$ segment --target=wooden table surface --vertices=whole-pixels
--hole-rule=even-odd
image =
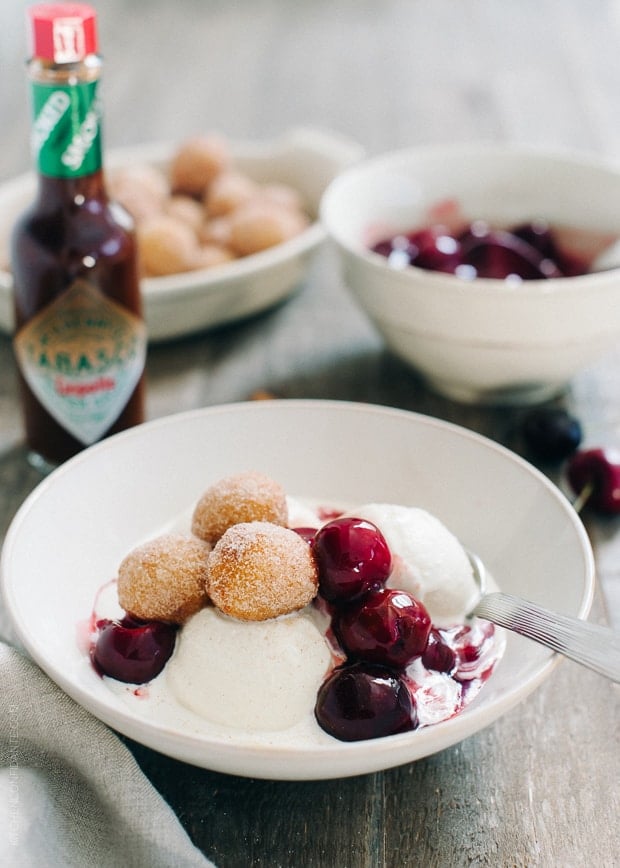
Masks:
[[[620,6],[612,0],[432,0],[234,0],[132,0],[99,2],[101,38],[105,60],[106,146],[175,139],[212,128],[237,139],[270,139],[298,124],[334,129],[360,142],[370,154],[411,144],[484,139],[578,148],[620,160]],[[235,778],[190,767],[129,743],[143,769],[176,811],[195,843],[220,866],[270,866],[354,868],[361,866],[619,866],[619,689],[566,660],[528,700],[483,732],[433,757],[387,772],[339,781],[290,783]],[[384,349],[381,339],[344,289],[332,254],[326,249],[292,298],[272,311],[218,331],[151,347],[148,358],[148,416],[152,418],[189,408],[243,400],[260,388],[281,396],[359,400],[411,409],[459,423],[518,449],[516,434],[522,410],[462,406],[430,393],[414,374]],[[29,168],[29,109],[24,70],[24,0],[1,0],[0,49],[2,59],[0,183]],[[40,479],[25,459],[10,337],[0,336],[0,533],[4,533],[16,509]],[[577,377],[559,402],[582,419],[586,445],[620,445],[620,352],[616,350]],[[599,580],[591,619],[620,626],[620,520],[586,517],[586,525],[595,549]]]

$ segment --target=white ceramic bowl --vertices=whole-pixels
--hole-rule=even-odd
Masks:
[[[325,231],[315,219],[300,235],[274,247],[217,267],[178,274],[144,279],[141,285],[150,342],[166,340],[226,324],[265,310],[287,297],[302,281],[311,258],[325,238]],[[359,145],[335,133],[314,129],[298,128],[271,142],[231,142],[232,154],[239,169],[257,181],[289,184],[300,192],[312,216],[316,215],[321,195],[329,182],[339,171],[361,157],[362,151]],[[0,186],[0,247],[6,247],[15,218],[32,200],[36,185],[34,174],[27,173]],[[178,144],[168,142],[113,150],[106,154],[106,168],[146,164],[164,168]],[[0,270],[0,329],[9,333],[13,329],[12,276],[7,270]]]
[[[573,375],[613,347],[620,337],[620,269],[571,278],[525,281],[516,287],[499,280],[483,279],[468,280],[411,267],[395,271],[384,257],[367,250],[368,238],[380,226],[386,236],[418,227],[424,221],[427,208],[447,199],[457,199],[466,215],[509,227],[537,217],[553,223],[620,235],[620,170],[592,157],[507,146],[474,144],[418,148],[396,152],[364,161],[344,171],[328,188],[320,208],[324,225],[340,251],[346,283],[396,355],[415,367],[437,391],[459,400],[486,403],[524,403],[542,399],[562,390]]]
[[[156,718],[146,718],[115,695],[95,673],[76,639],[77,626],[89,618],[98,589],[115,576],[120,560],[139,542],[156,535],[177,516],[187,514],[206,487],[224,475],[254,468],[282,482],[288,493],[328,503],[384,501],[421,506],[436,514],[469,548],[480,555],[502,588],[567,614],[586,617],[593,590],[593,557],[583,525],[566,499],[541,473],[511,452],[474,433],[434,419],[394,409],[358,404],[293,400],[226,405],[168,417],[125,432],[87,450],[47,477],[24,503],[8,531],[0,563],[4,598],[18,633],[31,656],[68,694],[107,724],[139,742],[184,761],[223,772],[274,779],[319,779],[368,773],[416,760],[445,748],[482,729],[522,700],[551,673],[557,659],[551,652],[514,634],[509,636],[504,657],[476,700],[455,718],[418,731],[367,742],[296,743],[285,745],[230,732],[225,739],[181,728]]]

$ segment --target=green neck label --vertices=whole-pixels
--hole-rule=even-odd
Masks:
[[[37,169],[43,175],[62,178],[75,178],[94,173],[100,169],[102,164],[101,131],[101,108],[97,93],[98,81],[68,85],[52,85],[32,83],[34,118],[32,133],[32,149]]]

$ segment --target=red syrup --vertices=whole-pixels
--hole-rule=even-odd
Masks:
[[[387,258],[390,265],[400,269],[411,265],[426,270],[456,275],[468,279],[477,278],[535,280],[583,275],[589,273],[590,263],[562,248],[557,242],[555,229],[544,221],[534,221],[506,229],[492,228],[482,220],[451,227],[436,224],[389,236],[371,245],[370,250]]]

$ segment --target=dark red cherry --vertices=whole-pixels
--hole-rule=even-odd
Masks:
[[[457,236],[438,223],[383,239],[373,246],[372,250],[388,258],[389,264],[396,268],[404,268],[411,264],[424,269],[455,274],[471,279],[477,276],[503,279],[514,274],[524,280],[579,275],[589,272],[588,263],[557,244],[557,231],[544,220],[534,220],[507,230],[492,229],[483,220],[475,220]]]
[[[557,263],[558,253],[553,236],[551,228],[548,222],[544,220],[535,220],[531,222],[520,224],[510,230],[511,234],[523,240],[536,250],[545,258],[551,259]]]
[[[382,737],[415,729],[418,724],[415,705],[407,686],[399,676],[382,667],[368,663],[358,663],[335,669],[319,688],[315,710],[315,716],[320,726],[333,737],[345,741],[355,741]]]
[[[438,630],[434,627],[430,632],[428,642],[421,659],[424,666],[428,669],[435,671],[451,674],[455,671],[457,663],[457,658],[453,649],[446,643]]]
[[[552,277],[562,277],[561,273],[553,261],[545,258],[534,248],[526,242],[507,231],[489,229],[484,232],[466,234],[461,240],[463,262],[475,268],[479,277],[487,278],[502,279],[515,275],[524,280],[541,279]]]
[[[371,250],[376,253],[387,258],[388,258],[393,249],[392,238],[388,238],[386,239],[382,239],[371,246]]]
[[[104,674],[122,682],[141,684],[151,680],[160,673],[173,652],[176,635],[176,626],[159,622],[142,622],[129,616],[120,621],[104,621],[99,631],[92,653],[93,662],[97,669]]]
[[[352,600],[384,584],[391,571],[391,554],[387,543],[383,535],[375,525],[363,519],[352,517],[340,517],[322,526],[316,534],[312,546],[319,570],[319,591],[325,599],[332,602]]]
[[[459,241],[451,235],[441,226],[436,226],[416,231],[408,235],[411,246],[410,251],[411,263],[417,267],[427,270],[449,273],[454,273],[455,269],[462,263],[461,246]]]
[[[611,449],[593,448],[576,452],[569,460],[567,466],[567,476],[571,487],[576,494],[582,497],[587,505],[600,512],[614,514],[620,513],[620,452]]]
[[[524,442],[528,451],[533,457],[543,461],[554,461],[559,462],[565,459],[577,449],[582,439],[582,430],[579,421],[565,410],[558,407],[538,407],[526,413],[523,419],[521,428]]]
[[[335,631],[345,651],[353,657],[396,668],[404,668],[423,653],[427,645],[431,624],[431,619],[425,607],[405,591],[383,588],[367,594],[362,600],[352,604],[340,612],[335,624]]]
[[[373,251],[387,258],[390,266],[394,268],[405,268],[409,266],[418,253],[418,248],[414,245],[412,245],[408,237],[403,235],[395,235],[397,236],[382,240],[375,244],[372,248]]]

